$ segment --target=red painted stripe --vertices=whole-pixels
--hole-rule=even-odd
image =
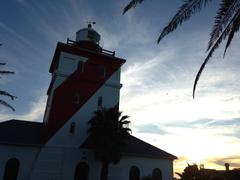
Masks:
[[[51,110],[48,121],[47,126],[47,132],[46,141],[50,139],[74,114],[93,96],[96,92],[111,76],[115,72],[120,68],[123,62],[115,59],[105,58],[102,56],[90,55],[87,53],[83,53],[84,56],[89,58],[84,65],[84,72],[82,73],[76,71],[65,80],[60,86],[56,88],[54,92]],[[106,67],[106,78],[101,78],[98,74],[100,65]],[[79,92],[80,96],[80,103],[75,105],[74,100],[74,94]],[[96,103],[96,109],[97,107],[97,101]]]

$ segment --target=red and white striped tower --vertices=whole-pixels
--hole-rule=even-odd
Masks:
[[[90,23],[88,27],[80,30],[76,34],[76,41],[67,40],[67,43],[58,43],[54,55],[49,72],[52,74],[52,79],[47,93],[48,95],[48,99],[44,119],[45,124],[46,122],[46,143],[51,145],[72,146],[78,146],[85,140],[87,127],[87,123],[99,106],[102,106],[107,108],[119,106],[119,95],[121,86],[120,79],[121,66],[126,60],[116,57],[114,52],[102,49],[99,45],[100,36],[92,27]]]

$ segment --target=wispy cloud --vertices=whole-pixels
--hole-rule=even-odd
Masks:
[[[229,163],[230,164],[230,168],[239,168],[240,166],[240,156],[238,155],[233,155],[231,156],[225,157],[221,157],[213,158],[208,160],[209,162],[214,163],[219,165],[224,166],[225,163]]]
[[[3,121],[11,119],[15,119],[31,121],[36,121],[41,122],[43,121],[43,117],[46,103],[46,96],[44,95],[42,95],[34,101],[29,104],[29,110],[27,112],[18,114],[2,109],[1,114],[0,112],[1,116],[0,121]]]
[[[134,128],[136,128],[136,132],[139,133],[144,133],[148,134],[149,133],[161,135],[167,134],[170,133],[166,131],[158,126],[159,125],[153,124],[141,124],[143,125],[139,125]]]
[[[232,119],[227,119],[229,120],[223,119],[200,119],[192,121],[187,121],[175,122],[166,124],[166,126],[179,127],[193,128],[200,127],[204,128],[221,127],[219,128],[228,126],[237,127],[240,125],[240,118],[236,118]]]
[[[30,106],[30,110],[26,113],[20,116],[21,119],[32,121],[36,121],[41,122],[43,121],[43,117],[46,103],[46,97],[45,95],[40,97],[36,100],[37,101],[31,103]]]
[[[30,48],[36,52],[39,53],[39,49],[38,49],[34,46],[33,45],[31,42],[22,35],[21,35],[18,33],[13,29],[5,24],[6,23],[0,22],[0,28],[4,29],[5,31],[9,33],[15,37]]]
[[[189,121],[183,121],[179,122],[179,121],[168,123],[163,123],[162,126],[168,129],[168,131],[172,132],[174,134],[181,130],[184,131],[189,131],[196,130],[200,132],[202,133],[200,134],[208,134],[209,136],[221,138],[226,139],[240,139],[240,133],[239,128],[240,122],[239,118],[235,118],[233,119],[201,119],[193,121],[187,122]]]

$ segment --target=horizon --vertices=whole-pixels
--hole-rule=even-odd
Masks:
[[[190,21],[185,23],[175,32],[166,37],[161,43],[157,45],[157,38],[162,28],[166,25],[183,1],[179,0],[172,2],[145,1],[137,7],[122,15],[123,8],[129,1],[114,2],[107,0],[102,3],[97,3],[92,0],[88,1],[78,0],[54,0],[50,2],[46,0],[39,2],[31,0],[13,0],[6,2],[2,2],[1,8],[0,33],[0,56],[1,62],[7,63],[3,70],[13,70],[15,74],[2,77],[0,82],[3,89],[18,97],[15,101],[5,99],[16,109],[16,113],[1,106],[0,113],[0,121],[11,119],[20,119],[41,122],[43,117],[47,97],[46,93],[50,82],[50,75],[48,71],[57,42],[66,42],[67,38],[75,39],[75,32],[87,26],[87,21],[97,21],[93,27],[101,36],[101,46],[105,49],[116,51],[116,56],[128,60],[122,68],[121,81],[123,85],[120,95],[120,110],[130,116],[132,133],[135,136],[178,157],[174,164],[175,171],[183,170],[190,163],[204,164],[206,168],[225,169],[224,163],[229,163],[231,168],[240,167],[240,157],[238,153],[240,149],[240,132],[238,128],[240,121],[240,91],[238,73],[240,65],[239,60],[240,54],[237,48],[239,44],[235,39],[223,60],[222,46],[216,51],[203,73],[197,86],[195,100],[192,99],[192,89],[195,76],[204,58],[208,40],[217,7],[215,3],[211,3],[202,12],[194,16]]]

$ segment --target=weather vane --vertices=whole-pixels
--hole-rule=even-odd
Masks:
[[[91,26],[97,23],[94,21],[87,21],[88,25],[88,29],[89,28],[93,27]]]

